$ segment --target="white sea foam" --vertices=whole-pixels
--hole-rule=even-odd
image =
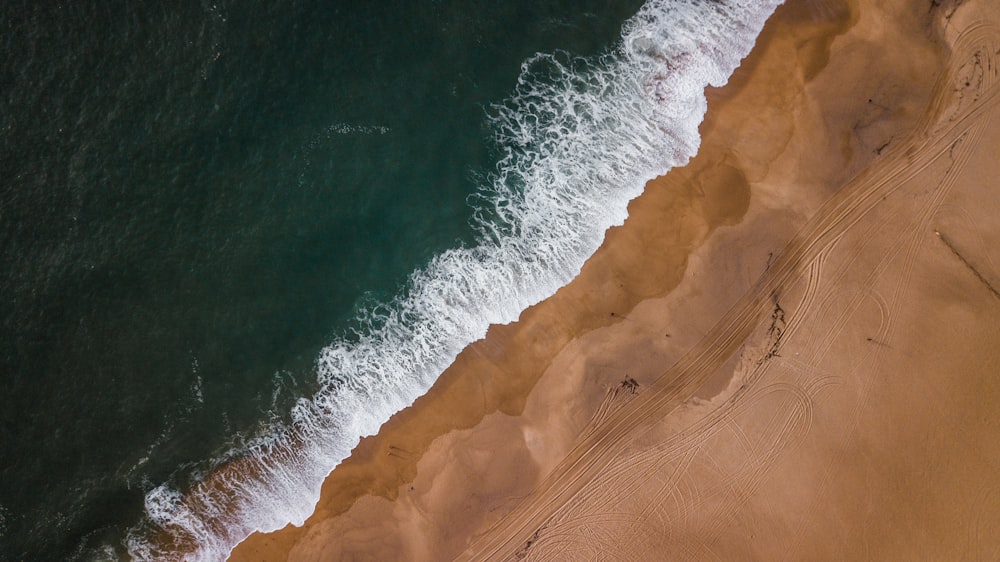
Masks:
[[[409,289],[393,302],[374,311],[356,341],[336,341],[323,350],[317,362],[321,391],[293,407],[292,425],[275,428],[246,448],[242,470],[217,472],[183,495],[163,485],[146,495],[147,522],[130,534],[128,548],[135,559],[221,560],[252,531],[278,529],[290,522],[299,526],[312,513],[323,480],[364,436],[374,434],[385,420],[423,394],[466,345],[484,336],[489,324],[513,322],[524,309],[549,296],[573,278],[602,241],[606,229],[625,220],[627,203],[639,194],[648,180],[688,161],[701,142],[697,130],[705,111],[704,87],[722,85],[751,48],[764,22],[779,3],[775,0],[716,1],[708,0],[650,0],[624,27],[620,45],[606,56],[583,60],[566,54],[538,54],[524,63],[512,98],[492,111],[492,123],[503,157],[475,200],[479,245],[447,251],[410,277]],[[158,531],[172,546],[151,538]]]
[[[390,131],[389,127],[383,126],[357,125],[342,123],[337,123],[327,127],[326,132],[330,134],[355,134],[372,135],[377,134],[384,135]]]

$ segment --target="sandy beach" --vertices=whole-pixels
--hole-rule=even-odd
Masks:
[[[251,536],[234,550],[230,560],[612,560],[827,560],[831,559],[994,560],[1000,558],[1000,324],[1000,74],[1000,11],[991,0],[949,2],[788,0],[770,19],[752,52],[725,87],[710,91],[701,150],[689,164],[651,182],[572,284],[464,350],[426,395],[387,422],[328,477],[316,513],[302,526]]]

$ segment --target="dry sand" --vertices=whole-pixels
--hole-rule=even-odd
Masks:
[[[690,165],[653,181],[573,283],[464,351],[428,394],[391,420],[330,475],[316,513],[304,526],[249,538],[234,551],[232,560],[439,560],[450,559],[621,560],[874,559],[919,560],[1000,560],[1000,321],[1000,77],[1000,8],[994,0],[949,2],[789,0],[770,20],[755,49],[725,88],[711,92],[702,150]]]

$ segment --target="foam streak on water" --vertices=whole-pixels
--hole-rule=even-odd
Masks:
[[[778,1],[650,0],[624,27],[622,41],[614,51],[597,59],[580,59],[564,54],[540,54],[525,62],[511,99],[491,111],[492,125],[504,155],[474,203],[481,240],[477,246],[447,251],[411,277],[408,290],[389,305],[373,310],[359,339],[331,343],[316,360],[321,391],[294,407],[291,426],[275,428],[245,450],[245,471],[219,471],[183,496],[164,484],[146,497],[147,520],[130,534],[128,548],[134,559],[221,560],[251,532],[302,524],[314,509],[323,480],[364,436],[376,433],[383,422],[424,393],[464,347],[485,335],[489,324],[513,322],[524,309],[549,296],[573,278],[602,241],[607,228],[624,222],[628,202],[640,194],[646,182],[693,157],[700,141],[697,129],[705,113],[704,87],[722,85],[749,50]],[[165,551],[163,537],[186,552]]]

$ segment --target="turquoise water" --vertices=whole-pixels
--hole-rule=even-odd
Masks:
[[[215,459],[274,418],[287,419],[294,401],[317,391],[315,360],[321,348],[349,328],[359,309],[392,299],[412,271],[446,248],[469,243],[474,237],[468,198],[498,158],[486,120],[487,107],[511,94],[523,61],[537,51],[599,52],[618,39],[622,22],[639,8],[638,0],[551,2],[333,2],[281,0],[264,2],[6,2],[0,7],[2,104],[0,112],[0,369],[2,373],[0,509],[0,559],[73,559],[124,551],[125,532],[143,517],[145,493],[167,481],[182,488]]]
[[[149,2],[7,3],[0,7],[1,48],[0,175],[0,396],[0,559],[173,559],[218,560],[253,530],[275,529],[308,517],[323,479],[358,441],[426,390],[462,348],[570,281],[650,178],[684,162],[697,151],[706,84],[721,85],[752,45],[775,1],[658,0],[360,3],[287,0],[229,3],[204,0],[166,6]],[[230,459],[239,459],[239,472],[211,470]]]

